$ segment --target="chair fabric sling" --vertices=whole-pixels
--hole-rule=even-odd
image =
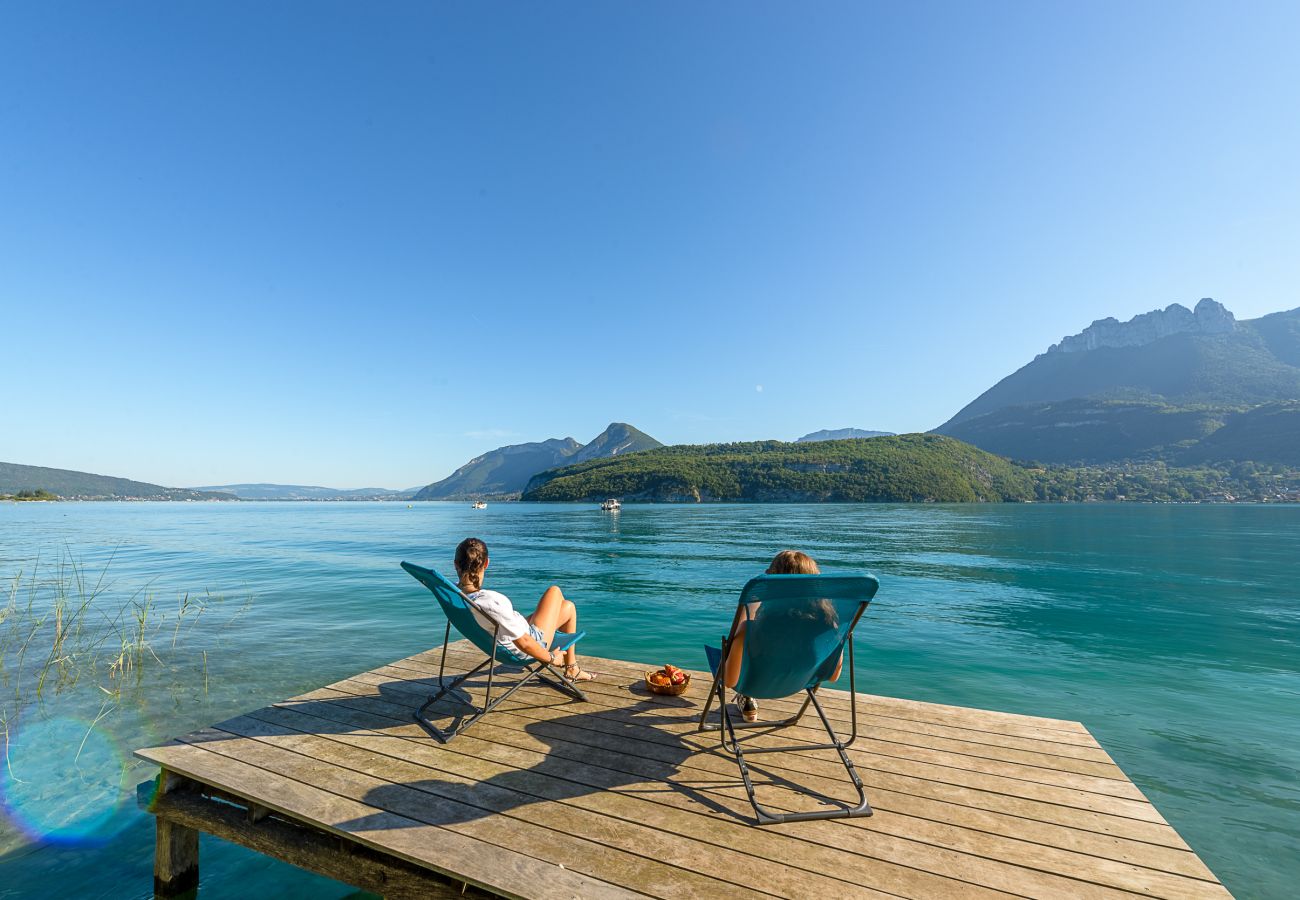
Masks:
[[[723,748],[735,756],[758,824],[872,815],[865,789],[846,750],[857,738],[856,689],[853,661],[853,630],[880,586],[872,575],[762,575],[745,584],[730,628],[720,647],[704,647],[714,679],[698,724],[701,731],[719,730]],[[745,759],[748,753],[836,749],[859,796],[856,805],[842,804],[838,808],[798,813],[779,813],[764,807],[758,802]],[[798,712],[782,721],[739,722],[727,706],[724,664],[737,628],[743,621],[745,628],[736,693],[759,699],[778,699],[802,693],[806,695]],[[811,704],[830,738],[828,743],[745,748],[737,737],[737,730],[751,728],[777,729],[797,725]],[[851,732],[846,741],[837,734],[816,697],[817,687],[830,679],[846,651],[845,666],[849,675]],[[713,702],[719,703],[719,721],[708,721]]]
[[[445,743],[469,728],[517,690],[535,679],[576,700],[586,701],[587,697],[574,682],[548,662],[537,660],[525,662],[514,657],[497,642],[499,626],[490,632],[483,627],[474,613],[473,603],[456,584],[436,571],[403,561],[401,567],[431,591],[445,614],[447,620],[438,677],[439,688],[416,712],[415,719],[433,736]],[[438,728],[427,715],[428,710],[486,667],[488,671],[487,689],[482,708],[461,700],[473,713],[467,718],[460,716],[449,730]],[[452,626],[488,657],[473,669],[448,682],[445,676],[447,646]],[[499,670],[522,673],[522,678],[493,700],[494,675]],[[549,650],[562,652],[574,646],[586,632],[568,633],[557,631]]]

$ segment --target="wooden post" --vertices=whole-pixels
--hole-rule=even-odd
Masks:
[[[158,816],[156,820],[156,844],[154,878],[154,896],[163,900],[196,896],[199,872],[199,831]],[[184,780],[164,768],[159,774],[157,793],[161,795],[176,790]]]
[[[300,822],[292,822],[255,803],[205,783],[200,790],[177,790],[159,797],[156,782],[149,782],[147,789],[138,791],[142,807],[159,819],[201,834],[208,834],[392,900],[473,900],[497,895],[401,859]]]

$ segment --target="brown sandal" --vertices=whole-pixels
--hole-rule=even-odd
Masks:
[[[582,682],[589,682],[597,679],[597,675],[581,668],[581,666],[574,664],[575,665],[566,666],[564,670],[565,677],[571,682],[577,683]]]

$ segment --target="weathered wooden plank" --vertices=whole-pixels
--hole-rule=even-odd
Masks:
[[[1040,821],[1018,809],[1019,815],[1001,818],[1002,827],[988,827],[988,823],[1000,821],[1001,814],[983,808],[984,797],[977,797],[972,804],[958,805],[933,801],[917,794],[917,787],[903,779],[874,773],[869,769],[860,769],[868,788],[886,792],[895,799],[882,802],[878,794],[873,802],[877,809],[889,808],[890,803],[901,804],[904,811],[941,822],[961,822],[969,816],[980,822],[979,830],[1023,836],[1027,833],[1037,842],[1129,861],[1163,850],[1170,866],[1176,860],[1183,861],[1195,877],[1208,877],[1209,871],[1168,826],[1155,826],[1174,840],[1167,844],[1153,844],[1148,842],[1160,835],[1144,834],[1142,840],[1117,838]],[[585,726],[617,734],[625,734],[628,725],[623,722],[606,723],[607,710],[584,715]],[[637,726],[637,740],[664,743],[673,739],[664,727]],[[516,706],[508,702],[501,708],[531,718],[547,718],[560,712]],[[778,766],[791,758],[784,756],[766,757]]]
[[[859,692],[857,707],[860,716],[866,714],[893,721],[899,730],[937,726],[958,727],[994,738],[1017,736],[1035,739],[1043,743],[1085,748],[1095,752],[1105,752],[1080,723],[1037,719],[1030,723],[1021,720],[1028,718],[1006,713],[908,701]],[[592,665],[606,665],[609,669],[604,680],[591,683],[597,691],[610,684],[623,684],[640,681],[647,668],[614,660],[592,658]],[[849,722],[849,692],[824,687],[819,693],[829,717],[837,723]],[[463,672],[479,662],[479,651],[463,643],[448,655]],[[797,698],[765,701],[764,706],[787,714],[795,711],[802,701]],[[703,672],[694,672],[691,695],[702,699],[708,689],[710,676]],[[391,665],[423,669],[431,673],[436,672],[436,666],[416,656]],[[1053,723],[1069,727],[1065,730],[1034,723]]]
[[[973,722],[972,726],[981,730],[991,727],[995,730],[1021,727],[1056,733],[1061,736],[1082,736],[1091,742],[1091,737],[1084,726],[1079,722],[997,711],[984,710],[860,693],[858,702],[877,707],[894,716],[928,722]],[[659,664],[646,664],[596,657],[585,657],[593,668],[602,667],[601,671],[618,672],[632,678],[640,677],[647,669],[655,669]],[[843,690],[823,688],[826,704],[833,710],[847,709],[849,694]],[[441,649],[416,654],[406,659],[436,665]],[[459,641],[452,645],[455,650],[472,656],[478,652],[468,641]],[[693,678],[704,684],[710,677],[705,673],[693,671]]]
[[[928,722],[880,715],[872,712],[865,703],[859,703],[858,720],[861,726],[880,732],[884,730],[901,735],[923,736],[954,741],[975,746],[984,745],[994,748],[1006,748],[1056,758],[1074,759],[1100,765],[1100,769],[1080,769],[1121,779],[1127,778],[1102,747],[1088,735],[1082,735],[1083,741],[1073,740],[1069,743],[972,729],[946,723]],[[430,678],[436,680],[437,666],[416,662],[400,661],[368,672],[406,678]],[[640,680],[619,675],[590,683],[583,689],[596,700],[605,695],[625,695],[629,684]],[[772,711],[769,717],[775,719],[793,713],[799,706],[798,700],[764,701],[764,709]],[[708,686],[703,681],[696,681],[687,696],[702,703]],[[470,653],[449,655],[459,668],[466,668],[471,659]],[[847,716],[837,716],[831,718],[837,725],[849,723]],[[900,742],[910,742],[900,737]]]
[[[179,742],[137,751],[139,757],[209,785],[219,786],[247,801],[258,802],[287,817],[307,823],[363,845],[507,897],[543,897],[558,900],[593,897],[626,898],[638,896],[634,891],[552,865],[513,850],[497,849],[489,857],[482,854],[483,842],[347,798],[291,778],[277,777],[255,765],[191,744]]]
[[[340,841],[338,837],[277,816],[263,816],[251,822],[247,809],[211,799],[198,792],[181,791],[156,797],[148,804],[148,811],[164,821],[218,837],[296,866],[383,896],[388,900],[419,898],[426,900],[471,900],[494,895],[439,876],[430,870],[369,849],[357,843]]]
[[[1099,896],[1088,882],[1122,890],[1139,890],[1158,896],[1222,896],[1218,891],[1139,866],[1058,850],[1037,844],[973,832],[940,823],[889,818],[886,812],[862,828],[908,838],[928,839],[928,843],[1022,867],[1030,871],[1002,872],[1007,888],[1033,887],[1036,893],[1068,893],[1074,896]],[[478,756],[458,758],[445,748],[418,744],[389,734],[334,734],[332,738],[463,777],[465,784],[492,783],[494,779],[546,799],[572,804],[596,802],[608,809],[619,787],[593,777],[592,767],[572,767],[558,773],[552,758],[537,754],[535,766],[522,770],[492,764]],[[769,829],[752,829],[719,819],[696,805],[688,816],[676,811],[637,812],[646,805],[642,802],[619,808],[620,816],[689,834],[703,841],[729,838],[734,830],[737,845],[764,859],[812,860],[814,849],[826,850],[811,843],[796,851],[772,845]],[[840,823],[802,823],[788,828],[806,838],[811,830],[841,854],[848,849],[850,860],[816,858],[819,871],[857,873],[863,868],[852,863],[854,855],[865,861],[871,854],[858,848],[869,843],[878,846],[879,839],[864,829],[847,843]],[[321,729],[321,719],[284,710],[262,710],[254,716],[310,733]],[[862,872],[863,879],[876,886],[896,891],[898,887],[882,882],[878,875]],[[738,807],[748,807],[742,791],[737,787],[728,791]],[[626,785],[631,791],[653,790],[653,783]],[[1074,884],[1058,876],[1078,879],[1086,884]],[[977,859],[973,866],[977,871],[984,863]]]
[[[1095,760],[1006,746],[988,739],[977,742],[916,732],[901,731],[880,723],[897,721],[874,716],[859,716],[859,732],[880,743],[951,754],[976,760],[985,760],[1046,770],[1050,773],[1067,773],[1116,781],[1121,796],[1132,796],[1135,789],[1119,768],[1110,760]],[[427,667],[411,668],[386,666],[354,677],[376,684],[381,679],[396,682],[405,681],[414,690],[436,690],[436,672],[429,672]],[[627,707],[628,681],[590,684],[584,689],[594,703],[620,709]],[[811,725],[816,722],[815,712],[809,711],[804,721],[810,723],[783,730],[783,740],[798,739],[813,743],[825,743],[825,731]],[[703,703],[703,696],[693,696],[692,701]],[[790,714],[798,708],[791,704]]]
[[[1080,723],[1020,716],[1002,712],[945,706],[858,693],[858,712],[893,719],[901,730],[936,725],[961,727],[991,736],[1016,736],[1096,750],[1103,749]],[[593,667],[604,666],[601,672],[607,680],[637,681],[642,678],[647,667],[614,660],[586,657]],[[849,720],[849,692],[824,688],[819,693],[829,717],[838,724]],[[481,661],[481,653],[466,642],[458,642],[448,654],[449,667],[464,672]],[[437,669],[437,657],[429,658],[428,651],[390,664],[406,667],[422,667],[434,674]],[[707,691],[711,676],[703,672],[692,672],[693,682],[691,694],[702,698]],[[764,701],[769,708],[786,712],[796,711],[798,700]],[[1063,730],[1038,723],[1054,723],[1068,727]],[[598,687],[603,682],[597,681],[591,686]]]
[[[1025,772],[1008,765],[972,767],[968,760],[918,750],[913,754],[901,754],[893,747],[881,747],[869,738],[861,738],[850,752],[857,764],[944,782],[979,787],[1083,809],[1116,814],[1147,821],[1164,822],[1144,797],[1116,796],[1112,793],[1088,790],[1093,784],[1082,776],[1061,775],[1057,780],[1049,780],[1037,770]],[[520,711],[541,716],[548,710],[558,718],[550,722],[540,721],[532,728],[538,735],[553,734],[557,737],[574,737],[563,732],[576,728],[585,730],[578,714],[563,704]],[[783,762],[790,766],[798,758],[800,770],[831,776],[840,769],[838,762],[793,754]],[[682,717],[680,708],[661,706],[654,725],[661,730],[681,729],[684,733],[692,730],[688,717]],[[595,733],[588,739],[575,741],[610,750],[611,736]],[[388,690],[395,697],[403,697],[408,689],[400,683],[390,681]],[[779,744],[780,738],[751,737],[757,746]],[[660,751],[654,745],[637,744],[637,751],[649,756]],[[708,749],[709,743],[700,743],[697,749]],[[370,687],[361,682],[355,684],[358,689]],[[704,735],[694,740],[706,741]]]
[[[893,779],[892,786],[904,792],[996,811],[1002,811],[1017,816],[1097,831],[1104,834],[1178,847],[1184,847],[1173,831],[1163,822],[1151,823],[1089,810],[1080,810],[1041,799],[1011,796],[996,790],[950,784],[906,773],[896,774],[874,765],[860,771],[866,780]],[[405,721],[410,714],[408,705],[396,705],[378,697],[373,686],[356,685],[356,694],[327,690],[318,693],[322,696],[329,695],[328,703],[355,706],[368,711],[379,711]],[[690,766],[707,768],[711,765],[723,765],[729,777],[735,778],[730,762],[719,759],[711,761],[707,755],[693,760]],[[623,755],[628,758],[651,749],[639,745]],[[556,752],[573,754],[567,745],[557,745]],[[300,701],[286,701],[286,705],[319,702],[309,699]],[[838,770],[832,769],[833,777],[842,777]]]
[[[797,777],[798,783],[812,790],[819,790],[825,793],[844,793],[845,785],[841,770],[831,765],[827,778],[811,778],[802,774]],[[1182,856],[1188,860],[1187,874],[1197,877],[1214,878],[1191,852],[1181,852]],[[1150,865],[1150,852],[1157,849],[1145,844],[1132,844],[1130,860]],[[756,771],[771,771],[775,776],[778,771],[770,762],[782,760],[783,756],[754,757],[758,761]],[[926,829],[911,823],[899,832],[902,836],[923,838]],[[790,806],[791,795],[782,794],[782,801],[774,805],[800,809],[814,807],[811,802],[795,807]],[[1028,830],[1033,838],[1032,823],[1020,822],[1013,834],[1022,838]],[[735,778],[731,762],[722,761],[721,775],[731,769],[733,784]],[[869,824],[873,829],[883,826],[887,820],[879,816]],[[546,743],[552,753],[561,751],[560,747],[548,737]],[[877,793],[875,804],[878,809],[884,808]],[[943,822],[951,821],[952,816],[942,816],[937,819]],[[498,721],[497,726],[508,725],[507,720]],[[693,756],[692,764],[701,758]],[[950,835],[947,842],[953,841]],[[855,822],[859,826],[865,823]]]
[[[376,735],[328,735],[293,727],[291,716],[309,728],[321,720],[280,709],[225,722],[221,728],[333,763],[514,818],[538,809],[538,804],[546,801],[545,816],[578,836],[730,883],[732,891],[737,885],[783,896],[797,896],[808,891],[846,897],[886,897],[884,893],[822,874],[816,870],[780,864],[753,853],[751,848],[702,838],[705,830],[691,837],[682,835],[700,824],[715,831],[720,823],[692,814],[684,814],[626,797],[618,798],[595,789],[596,802],[591,802],[594,789],[581,783],[561,781],[539,772],[479,764],[432,746],[414,746],[408,741]],[[851,854],[836,854],[839,871],[856,862]],[[928,888],[960,887],[929,878]],[[751,829],[746,837],[761,841],[768,837]],[[623,800],[623,807],[611,809],[609,800]],[[468,775],[456,768],[457,762],[470,770]],[[926,877],[908,873],[913,883]],[[451,767],[431,765],[438,761],[453,763]],[[872,878],[870,884],[883,888],[888,886]]]
[[[858,721],[871,721],[878,727],[905,733],[951,739],[973,744],[985,743],[998,747],[1009,747],[1056,756],[1066,756],[1114,766],[1113,761],[1087,732],[1069,734],[1069,743],[1062,743],[1054,734],[1049,737],[1033,737],[959,726],[947,721],[927,721],[880,714],[869,706],[870,696],[859,694]],[[587,685],[598,695],[625,691],[629,684],[640,683],[642,673],[615,672],[602,674],[601,678]],[[414,660],[400,660],[371,671],[396,675],[401,671],[436,679],[438,665]],[[847,723],[849,719],[847,699],[841,704],[837,692],[825,690],[820,695],[832,721]],[[776,717],[794,712],[802,702],[798,697],[766,702],[762,705]],[[474,665],[472,652],[449,653],[449,663],[462,670]],[[702,700],[707,693],[708,683],[703,674],[698,674],[687,696]]]
[[[951,841],[960,833],[956,830],[945,832],[923,822],[919,828],[915,823],[905,823],[897,833],[909,839],[928,836],[939,846],[945,846],[945,841]],[[552,741],[545,744],[532,744],[539,757],[553,757],[560,754],[569,755],[569,749]],[[1005,852],[1017,852],[1021,854],[1018,859],[1030,862],[1041,853],[1037,845],[1024,846],[1025,842],[1005,847]],[[498,740],[503,739],[497,732],[498,726],[490,724],[491,719],[498,717],[496,713],[474,730],[482,736],[490,736]],[[1090,870],[1101,870],[1106,868],[1104,864],[1092,859],[1078,859],[1075,870],[1083,874]],[[672,781],[680,781],[680,773],[667,775],[652,762],[648,771],[642,773],[649,778],[668,779]],[[980,852],[981,845],[989,842],[990,838],[976,834],[967,836],[964,846],[973,851]],[[737,780],[734,763],[714,757],[705,757],[722,764],[722,770],[727,773],[732,784]],[[602,762],[607,765],[628,767],[629,758],[627,755],[620,757],[611,753]],[[843,790],[844,780],[841,772],[839,780],[832,784],[821,782],[809,786],[814,788],[827,786]],[[1194,885],[1179,885],[1178,893],[1185,895],[1194,894],[1199,886]],[[589,767],[596,761],[592,757],[592,753],[588,751],[579,755]],[[1197,865],[1190,874],[1212,877],[1202,866]],[[870,821],[870,827],[877,828],[884,817],[878,816]],[[464,735],[455,740],[450,746],[461,744],[470,736]],[[1129,882],[1133,881],[1134,871],[1123,870]],[[1135,844],[1133,849],[1140,853],[1145,845]],[[479,755],[483,755],[483,750],[476,748],[472,751]],[[736,798],[742,797],[738,790],[734,793]],[[417,735],[416,741],[428,739]],[[1189,853],[1185,855],[1195,861],[1194,856]],[[1061,858],[1058,863],[1065,865],[1065,859]],[[422,734],[411,730],[408,734]],[[1151,848],[1158,851],[1166,848]],[[1146,877],[1144,873],[1136,873],[1141,876]],[[510,737],[506,737],[505,741],[511,741]],[[856,824],[865,820],[855,820]]]
[[[206,729],[181,739],[217,754],[252,764],[275,776],[309,784],[380,810],[479,840],[478,855],[492,858],[500,850],[514,850],[539,860],[560,864],[570,871],[631,888],[638,893],[655,897],[714,896],[725,890],[735,897],[760,897],[765,894],[719,881],[655,861],[652,857],[622,852],[598,841],[562,831],[569,823],[547,821],[544,809],[533,807],[530,816],[498,816],[481,806],[458,802],[405,783],[395,783],[328,760],[229,733]],[[354,823],[354,827],[363,828],[365,823]]]
[[[607,677],[584,687],[590,700],[574,703],[539,684],[525,687],[469,732],[443,746],[411,720],[432,689],[439,652],[429,650],[138,754],[203,782],[185,767],[231,782],[249,809],[239,827],[318,828],[395,865],[454,878],[504,895],[535,896],[837,896],[1070,896],[1100,900],[1113,896],[1226,897],[1221,885],[1080,723],[859,695],[860,738],[851,751],[877,812],[873,818],[792,823],[759,829],[740,823],[752,815],[733,759],[717,752],[718,734],[695,731],[708,680],[701,673],[686,699],[654,698],[639,691],[643,664],[587,657],[584,661]],[[754,747],[793,746],[794,750],[751,757],[751,770],[766,805],[791,812],[818,808],[817,794],[848,797],[852,791],[834,754],[802,749],[824,737],[807,719],[795,728],[747,734]],[[847,693],[825,689],[818,694],[838,728],[846,728],[850,711]],[[448,653],[448,675],[477,664],[482,657],[465,641]],[[798,700],[763,701],[764,714],[775,718],[796,711]],[[274,813],[255,824],[248,820],[267,808]]]

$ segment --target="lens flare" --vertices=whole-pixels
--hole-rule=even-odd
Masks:
[[[42,720],[21,722],[11,731],[0,764],[0,807],[12,824],[35,842],[71,845],[92,845],[104,843],[117,831],[126,817],[118,815],[124,801],[125,760],[116,742],[103,727],[86,720],[61,715]]]

